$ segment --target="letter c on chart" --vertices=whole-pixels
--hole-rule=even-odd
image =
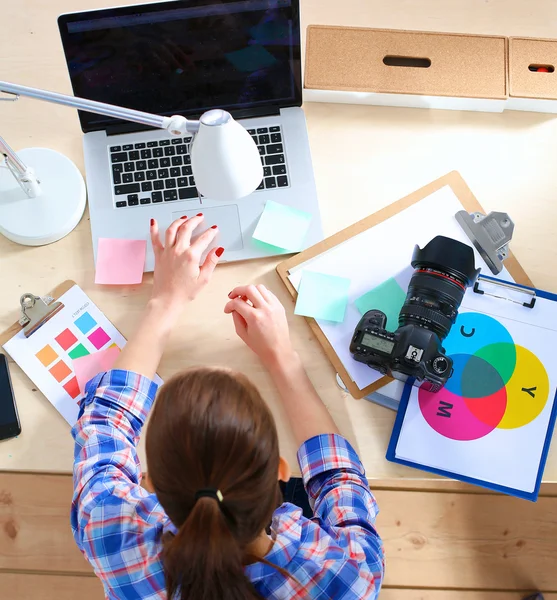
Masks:
[[[461,326],[460,331],[461,335],[464,337],[468,338],[472,337],[475,333],[476,329],[474,328],[473,327],[470,333],[465,332],[464,326]]]

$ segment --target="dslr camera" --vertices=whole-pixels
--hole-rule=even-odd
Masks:
[[[415,270],[410,281],[405,302],[399,314],[398,328],[394,333],[386,330],[387,316],[379,310],[370,310],[363,316],[355,330],[349,349],[355,360],[366,364],[382,373],[404,381],[409,377],[415,378],[415,384],[433,392],[439,392],[453,373],[453,360],[446,355],[442,345],[456,319],[461,302],[467,288],[475,282],[481,270],[475,268],[474,253],[471,247],[456,240],[438,235],[422,249],[416,246],[413,253],[411,264]]]

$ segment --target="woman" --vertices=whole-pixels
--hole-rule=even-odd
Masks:
[[[150,222],[155,261],[153,294],[137,330],[121,353],[113,370],[88,382],[79,420],[73,430],[75,441],[74,494],[71,519],[75,540],[103,582],[107,598],[116,599],[242,600],[260,598],[321,598],[356,599],[377,597],[384,569],[381,542],[373,526],[378,510],[364,475],[363,466],[349,443],[338,434],[336,426],[315,391],[291,345],[283,306],[264,286],[239,287],[232,291],[224,310],[232,316],[238,335],[259,357],[275,383],[299,446],[298,459],[315,517],[309,521],[294,504],[281,504],[278,481],[287,481],[291,472],[286,461],[280,457],[274,419],[254,386],[244,376],[222,369],[198,368],[176,375],[161,388],[147,432],[147,460],[155,495],[140,487],[141,471],[136,451],[137,441],[158,389],[152,381],[168,336],[182,308],[199,294],[209,281],[222,250],[211,250],[200,268],[200,258],[218,232],[211,227],[192,244],[191,236],[204,217],[176,220],[166,231],[164,247],[155,221]]]

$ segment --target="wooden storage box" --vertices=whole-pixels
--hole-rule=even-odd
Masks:
[[[304,97],[306,101],[336,102],[380,105],[503,112],[508,97],[507,80],[507,37],[485,36],[311,25],[307,31]]]
[[[509,38],[509,94],[508,109],[515,110],[557,113],[557,40],[550,40],[526,38]]]

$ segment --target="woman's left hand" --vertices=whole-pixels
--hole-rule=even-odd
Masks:
[[[224,250],[223,248],[215,248],[210,251],[200,267],[201,257],[216,237],[218,230],[217,226],[210,227],[192,243],[191,239],[194,231],[204,220],[203,215],[198,215],[192,218],[183,217],[173,222],[166,231],[164,246],[160,238],[157,220],[152,219],[150,230],[155,260],[153,295],[152,300],[157,301],[162,301],[167,308],[180,308],[186,303],[194,299],[209,282],[213,272]]]

